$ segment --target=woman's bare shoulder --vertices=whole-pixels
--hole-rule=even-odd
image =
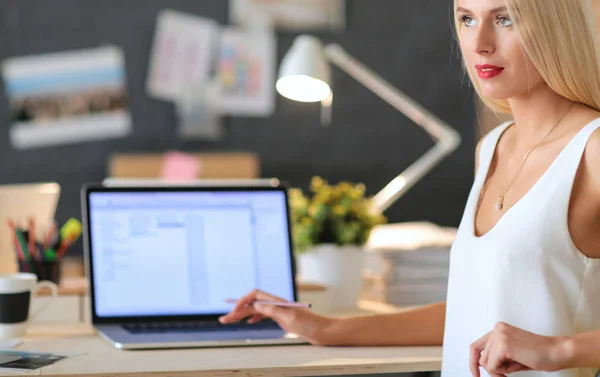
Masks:
[[[584,152],[582,164],[584,165],[582,170],[587,177],[586,181],[591,182],[594,190],[597,194],[598,202],[600,205],[600,164],[597,163],[600,161],[600,128],[598,128],[590,135]],[[589,121],[584,122],[586,125],[596,121],[600,125],[600,112],[594,110],[587,113]]]

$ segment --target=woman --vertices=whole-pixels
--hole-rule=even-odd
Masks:
[[[589,0],[455,0],[456,31],[466,69],[481,99],[492,109],[511,113],[514,119],[495,128],[478,145],[476,151],[476,177],[451,253],[447,303],[434,304],[397,314],[337,319],[320,316],[305,310],[251,304],[258,299],[276,299],[263,292],[255,291],[243,298],[233,311],[221,319],[227,324],[248,317],[251,323],[270,316],[285,329],[320,345],[444,345],[442,376],[449,377],[490,375],[499,376],[524,371],[523,376],[594,377],[600,367],[600,209],[600,96],[600,62]]]

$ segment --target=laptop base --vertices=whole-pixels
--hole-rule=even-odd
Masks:
[[[95,325],[100,336],[119,349],[133,350],[142,349],[200,348],[219,347],[254,346],[308,344],[306,341],[279,329],[235,330],[205,331],[178,333],[154,333],[132,334],[119,325]]]

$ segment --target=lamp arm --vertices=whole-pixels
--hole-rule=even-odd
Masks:
[[[330,61],[352,77],[424,129],[433,137],[437,144],[395,178],[373,197],[374,208],[382,212],[388,208],[419,180],[430,171],[445,157],[457,148],[460,144],[461,138],[458,132],[405,94],[351,56],[340,46],[336,44],[330,44],[325,47],[325,54]]]

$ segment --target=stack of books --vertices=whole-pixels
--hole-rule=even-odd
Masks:
[[[412,223],[388,224],[374,229],[367,244],[363,270],[363,285],[361,295],[362,300],[378,301],[400,307],[407,307],[423,305],[446,300],[450,250],[456,236],[456,228],[441,227],[427,222]]]

